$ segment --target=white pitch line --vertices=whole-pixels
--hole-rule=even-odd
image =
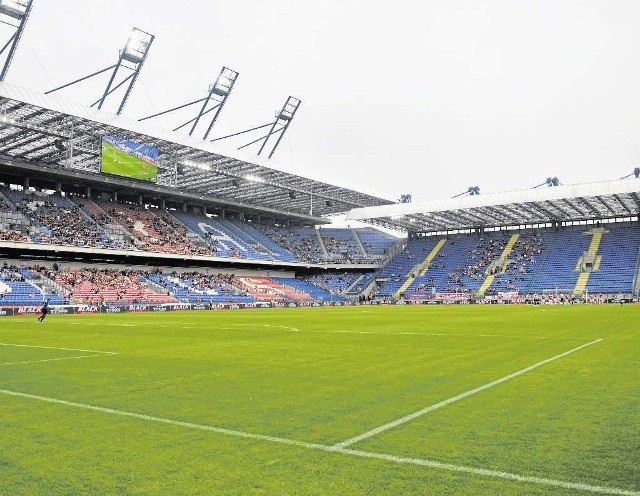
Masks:
[[[231,330],[237,327],[263,327],[272,328],[286,332],[300,332],[299,328],[280,325],[271,324],[249,323],[237,323],[235,324],[231,323],[216,327],[216,329],[225,330]],[[194,328],[199,329],[202,327],[195,327],[183,326],[182,329],[192,329]]]
[[[17,344],[9,343],[0,343],[0,346],[22,347],[29,348],[48,349],[68,351],[76,351],[102,354],[115,355],[118,353],[113,352],[97,350],[78,349],[74,348],[58,347],[47,346],[35,345]]]
[[[352,334],[370,334],[390,336],[407,335],[412,335],[428,337],[436,336],[441,337],[453,336],[457,337],[461,336],[470,337],[492,337],[512,339],[516,339],[520,338],[525,339],[549,339],[548,337],[538,336],[499,335],[487,334],[455,333],[432,333],[410,332],[389,332],[367,331],[334,330],[336,331],[306,331],[307,334],[331,333]]]
[[[405,416],[349,439],[336,444],[335,448],[343,448],[391,429],[415,419],[435,410],[451,404],[512,379],[528,372],[553,361],[557,360],[582,349],[602,341],[602,339],[595,340],[529,366],[493,381],[437,403]]]
[[[79,322],[65,322],[64,325],[68,325],[91,326],[98,326],[102,327],[106,326],[125,327],[147,327],[149,326],[134,324],[125,324],[113,323]],[[153,325],[153,327],[167,327],[163,326]]]
[[[95,354],[93,355],[85,355],[70,357],[63,357],[47,359],[16,362],[10,362],[0,363],[0,366],[9,365],[23,364],[27,364],[47,362],[66,360],[75,359],[87,358],[91,357],[106,356],[103,354]]]
[[[377,459],[400,464],[409,464],[453,472],[465,473],[526,483],[580,490],[595,493],[619,496],[640,496],[638,491],[573,482],[530,476],[526,476],[502,471],[449,464],[431,460],[400,457],[388,454],[375,453],[295,440],[273,436],[263,435],[228,429],[213,426],[181,421],[114,409],[24,393],[0,389],[0,393],[12,396],[57,404],[142,420],[211,432],[248,439],[266,441],[309,449],[342,454],[362,458]]]

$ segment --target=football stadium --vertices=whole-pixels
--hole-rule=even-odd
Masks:
[[[216,138],[240,73],[225,66],[202,99],[142,117],[128,114],[124,105],[142,91],[138,78],[153,47],[155,36],[135,27],[113,65],[47,91],[38,91],[7,79],[11,64],[27,50],[23,37],[39,0],[0,0],[0,18],[11,29],[0,55],[0,280],[0,495],[615,495],[640,496],[640,304],[640,167],[618,179],[565,184],[554,176],[528,188],[484,193],[476,185],[453,197],[423,199],[407,194],[395,201],[334,182],[321,181],[272,165],[305,103],[289,95],[270,123]],[[57,91],[94,81],[96,75],[108,78],[94,104],[63,96]],[[192,119],[174,129],[156,120],[189,107]],[[264,135],[236,149],[219,141],[257,131]]]

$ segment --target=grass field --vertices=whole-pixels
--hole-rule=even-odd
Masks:
[[[102,145],[102,161],[101,172],[139,179],[155,181],[157,176],[157,167],[131,154],[129,154],[117,148],[113,144],[103,140]]]
[[[449,495],[523,495],[640,494],[640,306],[441,306],[321,308],[85,316],[49,316],[42,325],[33,317],[10,317],[0,320],[0,478],[0,495]]]

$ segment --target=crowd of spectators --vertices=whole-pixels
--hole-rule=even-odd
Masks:
[[[172,297],[157,293],[144,286],[143,279],[147,272],[143,271],[90,268],[83,269],[65,269],[55,273],[55,282],[71,291],[70,298],[73,303],[88,304],[117,303],[169,302],[176,301]]]
[[[155,213],[141,205],[129,204],[103,203],[101,205],[113,219],[129,230],[136,238],[135,244],[138,249],[156,252],[173,253],[187,255],[212,255],[210,247],[194,246],[187,238],[187,231],[184,225],[170,218],[169,214],[162,212]]]
[[[25,262],[21,262],[19,266],[9,263],[5,261],[0,269],[0,300],[0,304],[8,294],[13,294],[18,298],[23,297],[19,304],[30,304],[44,301],[45,298],[50,298],[55,303],[66,303],[64,296],[58,296],[58,291],[48,289],[44,286],[34,283],[34,279],[44,274],[44,267],[35,264],[28,266]],[[18,302],[14,299],[12,303]]]
[[[496,290],[516,291],[521,289],[521,285],[525,280],[527,276],[533,270],[533,266],[536,262],[538,256],[542,254],[544,249],[543,245],[542,238],[537,231],[522,232],[509,257],[505,271],[497,274],[492,287]]]
[[[205,226],[199,231],[191,231],[181,218],[167,212],[136,204],[101,200],[92,200],[79,196],[70,196],[39,191],[2,188],[10,202],[0,196],[0,212],[9,212],[15,203],[16,212],[11,212],[20,218],[25,225],[19,230],[0,221],[0,240],[84,247],[150,251],[183,255],[215,255],[234,258],[255,258],[238,247],[227,243],[225,234]],[[322,243],[318,231],[313,227],[268,226],[252,223],[250,228],[255,229],[288,252],[286,260],[314,263],[332,262],[351,263],[373,263],[375,259],[363,254],[356,239],[346,230],[334,229],[338,233],[327,232]],[[269,258],[270,250],[258,241],[247,240],[238,232],[243,243],[248,243],[250,251],[255,249],[257,258]]]
[[[33,233],[43,243],[90,247],[104,247],[110,244],[107,236],[94,224],[84,217],[77,206],[66,208],[56,203],[45,201],[36,201],[34,202],[26,202],[17,205],[18,211],[29,217],[33,223],[39,225],[41,229],[39,233]]]
[[[494,235],[485,235],[480,237],[474,247],[469,250],[463,262],[455,267],[448,275],[446,292],[463,292],[476,287],[489,275],[496,275],[492,286],[501,290],[515,290],[520,289],[518,283],[524,281],[526,274],[530,273],[538,255],[542,253],[543,249],[541,235],[536,231],[522,232],[505,261],[500,259],[503,252],[511,235],[505,232]],[[426,283],[421,289],[428,289],[430,283]]]
[[[0,241],[24,242],[29,242],[29,238],[20,231],[3,228],[0,228]]]
[[[117,232],[119,223],[118,223],[91,201],[83,198],[77,198],[75,201],[87,215],[93,219],[95,223],[102,227],[111,241],[111,247],[126,250],[133,250],[135,249],[133,237],[124,235],[120,232]]]
[[[323,235],[323,242],[327,251],[328,257],[329,259],[350,262],[364,258],[359,251],[355,242],[356,241],[349,242],[342,238],[328,235]]]
[[[166,277],[167,281],[176,286],[182,287],[186,292],[185,296],[187,300],[206,301],[206,296],[221,295],[248,296],[247,292],[241,289],[237,277],[232,273],[204,274],[201,272],[194,271],[192,272],[172,273]]]
[[[333,293],[337,292],[339,293],[345,291],[350,286],[359,278],[362,276],[362,273],[358,273],[340,272],[342,273],[322,274],[304,277],[302,279],[320,288]]]
[[[0,197],[0,211],[10,211],[11,209],[10,205],[1,195]]]
[[[28,237],[19,230],[13,228],[11,220],[10,222],[3,216],[0,220],[0,241],[25,242],[29,242]],[[5,213],[13,212],[10,203],[0,194],[0,212]]]
[[[3,265],[0,269],[0,279],[6,282],[25,282],[26,280],[25,276],[18,271],[19,269],[14,265],[10,265],[5,261]]]
[[[292,253],[301,261],[314,263],[323,261],[325,257],[314,228],[296,228],[280,226],[276,227],[254,224],[253,227],[272,239],[278,244]]]

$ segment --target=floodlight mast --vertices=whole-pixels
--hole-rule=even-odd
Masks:
[[[216,110],[202,139],[207,139],[232,90],[239,73],[226,67],[223,67],[215,83],[210,89],[209,98],[219,98],[219,103],[215,104],[211,110],[216,109]],[[205,110],[208,100],[203,106],[193,126],[190,134],[194,131],[200,117],[206,113]]]
[[[206,97],[163,111],[138,119],[142,121],[182,109],[201,102],[204,102],[197,116],[175,128],[172,130],[176,131],[190,124],[192,124],[189,134],[191,136],[194,132],[201,118],[205,115],[215,111],[215,112],[202,139],[206,139],[211,131],[226,102],[239,75],[239,73],[225,66],[224,65],[215,83],[209,86],[208,93]],[[214,105],[207,109],[210,103]]]
[[[453,196],[452,198],[456,198],[464,195],[475,196],[480,194],[480,190],[479,186],[469,186],[467,190],[463,192]]]
[[[299,99],[289,96],[285,102],[281,111],[276,115],[276,119],[271,128],[257,154],[260,155],[270,137],[278,132],[281,132],[268,157],[271,158],[294,117],[301,103]],[[274,131],[276,126],[283,123],[284,122],[283,126],[280,131]]]
[[[119,53],[119,58],[117,62],[112,65],[88,75],[45,92],[45,94],[49,94],[83,81],[113,69],[111,76],[102,96],[97,100],[91,104],[91,108],[97,105],[99,109],[101,109],[107,97],[128,82],[129,84],[118,108],[117,114],[120,115],[126,103],[146,59],[155,36],[134,27],[125,46]],[[122,67],[130,70],[133,72],[115,85],[114,84],[118,70]],[[130,63],[132,66],[125,64]]]
[[[245,148],[262,140],[262,144],[257,154],[260,155],[271,137],[279,134],[278,138],[272,148],[268,158],[272,157],[282,138],[292,121],[301,103],[299,99],[289,96],[285,102],[281,110],[277,112],[274,121],[266,124],[217,138],[210,141],[216,141],[236,136],[266,127],[270,127],[267,134],[239,147],[238,150]],[[276,129],[277,126],[282,126],[278,129]]]
[[[634,168],[633,172],[620,178],[621,179],[626,179],[632,176],[635,176],[635,178],[640,178],[640,167],[635,167],[637,168]]]
[[[133,87],[139,75],[155,36],[134,27],[124,48],[120,52],[119,60],[106,87],[102,97],[99,101],[97,109],[101,109],[107,96],[124,84],[126,81],[130,80],[129,84],[118,109],[117,114],[120,115],[127,101]],[[112,89],[115,78],[120,67],[124,67],[133,70],[133,73]],[[133,64],[133,67],[129,67],[123,64],[125,61]]]
[[[0,81],[4,81],[16,51],[17,47],[22,35],[31,10],[33,0],[0,0],[0,22],[16,28],[14,32],[4,46],[0,50],[0,56],[9,48],[7,56],[0,75]],[[16,27],[5,18],[12,18],[10,19],[20,21]]]
[[[558,177],[547,177],[545,181],[533,187],[532,189],[535,189],[545,185],[549,187],[556,187],[560,185],[560,181]]]

